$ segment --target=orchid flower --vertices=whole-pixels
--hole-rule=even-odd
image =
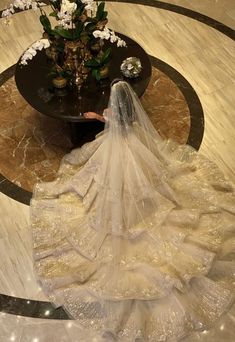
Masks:
[[[22,65],[26,65],[29,63],[26,61],[31,60],[36,54],[38,49],[39,50],[40,50],[48,48],[50,45],[50,43],[48,39],[40,39],[31,45],[24,53],[21,58],[21,60],[20,64]]]
[[[110,40],[111,43],[117,43],[117,46],[120,47],[124,47],[126,46],[126,42],[116,35],[114,31],[109,30],[108,28],[104,28],[101,32],[101,30],[96,30],[93,32],[93,36],[96,38],[104,39],[106,40]]]

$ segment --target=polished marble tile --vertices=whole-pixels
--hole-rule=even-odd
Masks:
[[[13,296],[31,299],[46,300],[45,296],[37,283],[33,270],[31,239],[31,233],[29,227],[29,207],[25,205],[15,201],[0,193],[0,215],[1,219],[0,224],[0,293],[7,294]]]
[[[8,5],[12,3],[12,0],[1,0],[0,3],[0,10],[3,10],[7,8],[7,6],[10,6]]]
[[[234,29],[235,29],[235,2],[232,0],[176,0],[161,0],[161,1],[166,3],[178,5],[198,12],[208,16],[216,20],[221,22],[226,25]]]

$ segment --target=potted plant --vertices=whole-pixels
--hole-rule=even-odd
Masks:
[[[71,79],[72,75],[71,71],[70,70],[66,70],[57,65],[55,65],[50,71],[48,75],[51,79],[52,77],[52,82],[55,88],[61,89],[62,88],[66,87],[68,80]]]
[[[44,10],[44,4],[39,0],[18,0],[13,2],[2,14],[8,24],[15,11],[21,10],[32,9],[40,12],[39,18],[44,30],[43,38],[36,42],[25,51],[21,58],[21,64],[25,65],[36,55],[37,51],[43,48],[47,49],[47,56],[52,60],[52,71],[60,69],[60,78],[62,74],[61,68],[64,72],[63,77],[67,78],[67,71],[69,70],[69,78],[71,83],[82,85],[88,76],[89,71],[98,80],[107,75],[107,64],[111,54],[111,49],[102,52],[104,40],[108,40],[112,43],[116,43],[119,46],[126,46],[125,42],[112,31],[106,27],[108,21],[107,17],[108,13],[105,10],[105,3],[92,0],[48,0],[51,10],[49,14]],[[51,22],[50,18],[54,18],[56,22],[54,26]]]
[[[92,75],[95,79],[99,81],[101,79],[108,77],[109,71],[108,63],[110,59],[111,55],[111,48],[109,48],[104,51],[104,52],[99,53],[97,56],[92,58],[86,62],[85,61],[85,66],[91,70]]]

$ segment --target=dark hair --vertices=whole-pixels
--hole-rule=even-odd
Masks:
[[[114,84],[119,82],[120,81],[125,81],[121,78],[115,78],[115,80],[114,78],[110,84],[110,86],[111,88]]]
[[[125,110],[128,116],[126,117],[127,121],[126,123],[131,126],[134,120],[133,114],[134,112],[134,105],[132,97],[129,90],[129,86],[128,88],[126,84],[119,89],[123,101],[122,106],[122,107],[119,107],[121,113],[122,109],[123,111],[123,105],[125,108]],[[122,117],[120,117],[120,121],[123,126],[125,123]],[[120,106],[120,102],[119,105]]]

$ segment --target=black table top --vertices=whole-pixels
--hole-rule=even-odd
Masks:
[[[121,34],[117,34],[127,42],[127,47],[118,47],[110,43],[112,50],[112,57],[110,63],[110,67],[109,78],[104,80],[99,83],[90,76],[89,76],[85,86],[83,86],[80,95],[80,99],[77,92],[69,88],[61,93],[52,86],[51,80],[48,76],[49,70],[49,66],[45,51],[39,51],[33,59],[29,61],[27,66],[22,66],[18,63],[16,68],[15,79],[17,87],[21,94],[30,105],[38,111],[46,115],[72,122],[84,122],[88,120],[83,117],[83,113],[89,111],[94,111],[101,114],[107,106],[110,93],[110,84],[113,79],[123,77],[120,71],[120,65],[125,58],[132,56],[139,57],[143,68],[139,77],[135,79],[126,79],[131,85],[139,97],[143,94],[149,83],[151,75],[151,63],[146,53],[142,47],[130,38]]]

